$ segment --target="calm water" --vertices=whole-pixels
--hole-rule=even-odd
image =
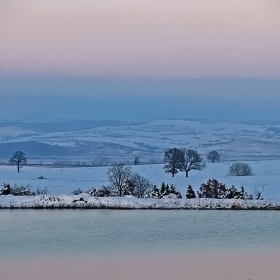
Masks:
[[[123,211],[101,210],[16,210],[12,211],[0,210],[0,241],[1,245],[0,258],[13,258],[26,256],[30,257],[43,256],[60,256],[67,255],[76,256],[88,254],[94,256],[123,253],[140,252],[158,252],[162,250],[171,252],[187,252],[203,250],[258,249],[280,249],[280,212],[264,211],[172,211],[149,211],[143,210]]]

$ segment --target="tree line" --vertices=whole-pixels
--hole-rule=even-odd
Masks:
[[[223,183],[220,182],[216,179],[210,179],[205,183],[201,184],[199,190],[195,193],[192,186],[188,185],[186,192],[186,198],[188,199],[203,198],[224,199],[228,199],[257,200],[262,200],[264,196],[263,191],[264,193],[264,185],[262,189],[263,190],[260,190],[254,189],[253,195],[246,192],[244,187],[242,185],[239,191],[235,186],[228,187]]]
[[[176,148],[172,148],[166,151],[165,151],[163,160],[164,164],[164,169],[166,173],[171,173],[173,178],[179,171],[184,172],[187,178],[191,170],[202,170],[207,167],[203,161],[203,157],[196,150],[192,149],[186,149],[184,148],[180,149]],[[250,176],[254,175],[251,167],[249,164],[243,163],[237,162],[239,163],[234,163],[230,166],[228,175],[233,176]],[[9,160],[9,164],[16,165],[18,173],[22,167],[27,164],[27,157],[25,153],[21,151],[16,151]],[[213,163],[219,161],[220,161],[221,155],[216,151],[212,151],[207,154],[207,159]],[[140,165],[140,160],[139,156],[135,156],[133,163],[135,165]],[[123,169],[123,172],[126,172],[126,169]],[[111,181],[111,176],[109,176]]]

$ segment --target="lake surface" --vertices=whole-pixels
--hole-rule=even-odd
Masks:
[[[280,212],[268,211],[188,211],[184,210],[168,211],[135,210],[131,211],[90,210],[0,210],[0,236],[1,246],[0,259],[28,257],[32,258],[53,256],[57,257],[70,256],[87,256],[97,257],[109,255],[125,254],[158,253],[162,252],[179,253],[202,252],[214,250],[219,251],[242,250],[280,250]]]

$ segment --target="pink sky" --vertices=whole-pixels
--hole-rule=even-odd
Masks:
[[[180,78],[191,77],[280,77],[280,3],[276,0],[99,0],[66,0],[0,0],[0,72],[12,74],[69,75],[84,76],[163,77]]]

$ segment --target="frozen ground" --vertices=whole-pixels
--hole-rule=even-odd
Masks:
[[[194,190],[198,190],[201,184],[214,177],[228,186],[235,185],[238,189],[243,185],[248,193],[252,193],[256,189],[260,190],[264,187],[264,193],[266,199],[280,199],[280,160],[273,160],[269,161],[261,161],[247,162],[252,166],[255,176],[241,177],[232,177],[227,175],[229,167],[231,163],[208,163],[206,169],[202,171],[191,171],[187,179],[183,172],[178,174],[173,178],[168,174],[164,173],[162,165],[145,165],[131,166],[132,170],[149,179],[154,184],[159,185],[163,182],[174,184],[179,191],[184,195],[188,184],[192,185]],[[20,173],[16,172],[16,167],[0,165],[0,184],[6,183],[22,185],[29,185],[35,189],[38,187],[42,188],[47,187],[51,194],[55,195],[60,194],[69,194],[74,190],[79,188],[85,191],[92,187],[99,187],[109,184],[106,173],[109,167],[68,167],[62,168],[40,167],[23,167]],[[38,179],[41,176],[47,179]]]

